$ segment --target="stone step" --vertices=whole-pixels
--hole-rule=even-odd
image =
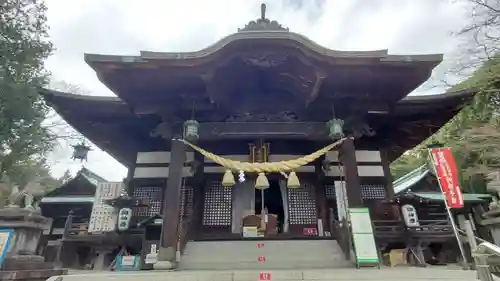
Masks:
[[[215,271],[207,270],[163,271],[119,272],[108,272],[104,273],[100,272],[81,273],[74,275],[58,276],[54,276],[48,279],[48,281],[85,281],[89,280],[104,281],[156,281],[160,280],[165,281],[259,281],[259,275],[261,272],[270,273],[271,281],[333,281],[337,280],[352,281],[422,281],[426,280],[437,281],[472,281],[476,280],[476,272],[457,269],[449,269],[438,267],[425,268],[405,267],[392,268],[332,269],[280,270],[219,270]]]
[[[237,269],[257,269],[261,268],[274,269],[333,268],[352,267],[352,263],[346,261],[344,256],[340,248],[335,240],[274,240],[272,241],[220,241],[188,242],[179,265],[180,269],[202,270]],[[263,243],[263,247],[259,248],[257,243]],[[259,261],[259,257],[265,258],[265,261]]]

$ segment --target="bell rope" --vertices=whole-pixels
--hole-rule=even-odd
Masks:
[[[205,150],[183,139],[174,139],[180,141],[189,146],[214,162],[228,169],[236,171],[241,171],[249,173],[260,173],[267,172],[265,173],[278,172],[287,172],[292,171],[311,162],[312,162],[329,151],[342,143],[347,138],[343,138],[331,144],[330,144],[319,150],[308,155],[296,159],[276,162],[266,162],[262,163],[256,162],[252,163],[248,162],[241,162],[221,157]]]

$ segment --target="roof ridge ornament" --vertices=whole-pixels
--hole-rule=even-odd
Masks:
[[[238,32],[255,31],[284,31],[288,33],[289,29],[284,27],[280,24],[277,21],[273,20],[272,21],[267,18],[266,17],[266,4],[262,3],[261,6],[261,16],[259,19],[251,21],[242,28],[238,29]]]

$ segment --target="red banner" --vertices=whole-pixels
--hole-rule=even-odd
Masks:
[[[460,187],[458,171],[450,148],[436,148],[431,150],[431,152],[437,175],[436,175],[440,183],[442,191],[448,204],[449,208],[463,208],[464,204],[463,194]]]

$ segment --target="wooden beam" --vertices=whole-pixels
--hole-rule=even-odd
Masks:
[[[211,123],[201,123],[199,127],[199,140],[204,141],[227,139],[258,138],[289,139],[300,139],[321,140],[326,141],[330,140],[325,122],[213,122]],[[161,129],[159,125],[156,130],[152,132],[154,136],[160,136],[165,139],[173,139],[172,130]]]
[[[215,122],[213,123],[204,123],[200,124],[200,140],[240,139],[245,137],[252,138],[296,139],[329,140],[326,123],[322,122]]]

